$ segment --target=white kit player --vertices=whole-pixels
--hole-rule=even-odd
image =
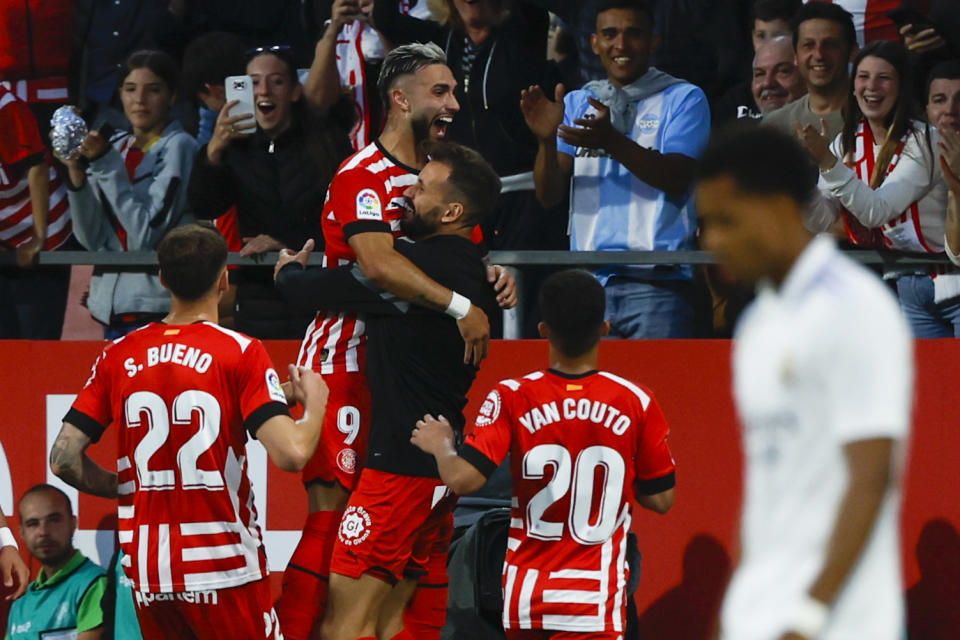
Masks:
[[[215,230],[190,224],[170,231],[158,246],[161,282],[172,292],[171,313],[160,323],[151,323],[107,345],[68,414],[50,453],[51,468],[61,479],[84,492],[118,500],[119,540],[124,553],[124,572],[134,583],[138,618],[144,639],[181,638],[283,638],[272,603],[262,536],[257,522],[245,451],[248,434],[260,440],[272,460],[284,470],[299,471],[314,452],[319,436],[328,392],[318,373],[290,367],[290,396],[305,406],[304,418],[295,423],[289,414],[284,390],[261,341],[216,325],[218,300],[227,287],[227,244]],[[85,450],[112,425],[118,441],[117,473],[109,472],[90,459]]]
[[[758,284],[756,299],[745,312],[736,330],[733,357],[734,393],[742,425],[746,466],[740,560],[726,594],[722,611],[722,638],[734,640],[897,640],[904,635],[904,605],[898,532],[900,454],[909,432],[912,386],[912,342],[893,295],[874,275],[838,252],[832,238],[811,236],[802,223],[812,190],[805,153],[795,140],[771,128],[729,131],[713,141],[702,159],[697,196],[704,248],[714,251],[738,281]]]
[[[503,622],[509,640],[621,639],[625,628],[627,570],[626,553],[633,498],[645,508],[664,514],[673,505],[674,462],[667,443],[668,425],[650,390],[608,372],[596,370],[600,338],[608,332],[609,324],[604,321],[605,293],[594,276],[583,270],[567,270],[550,276],[540,289],[541,335],[550,341],[550,367],[516,379],[503,380],[489,393],[458,455],[448,421],[427,416],[418,423],[410,441],[436,458],[442,481],[460,495],[478,490],[509,452],[514,496],[503,578],[504,601]]]

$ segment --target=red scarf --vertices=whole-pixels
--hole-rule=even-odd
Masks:
[[[907,235],[917,240],[913,243],[920,247],[910,246],[901,250],[921,250],[933,252],[924,241],[919,219],[919,209],[915,201],[901,215],[878,228],[871,229],[864,226],[846,208],[842,209],[842,219],[848,239],[853,245],[868,248],[878,248],[899,249],[888,235],[903,236],[904,229],[896,229],[907,223],[912,226]],[[874,146],[875,142],[871,128],[864,119],[858,127],[853,155],[853,168],[862,182],[869,184],[873,175],[875,165]],[[900,160],[909,131],[899,142],[886,170],[887,176],[892,172]]]

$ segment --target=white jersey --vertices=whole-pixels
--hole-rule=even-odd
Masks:
[[[731,640],[771,640],[786,631],[790,617],[822,569],[831,532],[847,482],[843,445],[853,441],[890,437],[901,444],[908,435],[912,390],[912,344],[907,326],[892,295],[875,276],[839,253],[830,237],[816,237],[798,258],[779,291],[764,285],[738,327],[733,357],[735,397],[743,427],[746,469],[741,538],[741,560],[726,594],[722,614],[724,637]],[[828,623],[818,640],[894,640],[902,637],[904,610],[898,538],[899,479],[888,493],[862,555],[832,607]]]

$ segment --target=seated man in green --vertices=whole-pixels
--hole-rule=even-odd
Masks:
[[[6,640],[22,640],[57,639],[98,640],[104,633],[104,619],[101,602],[107,583],[105,571],[73,547],[73,536],[77,523],[70,500],[62,490],[47,484],[39,484],[27,490],[20,500],[18,507],[21,537],[33,557],[41,563],[41,570],[24,595],[13,603],[8,619]]]

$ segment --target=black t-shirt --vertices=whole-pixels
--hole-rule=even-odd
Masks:
[[[331,269],[301,269],[296,265],[287,265],[280,273],[277,285],[288,301],[315,309],[366,312],[367,340],[366,373],[372,396],[371,430],[368,447],[367,464],[370,468],[408,476],[438,477],[435,459],[409,443],[414,424],[426,414],[445,416],[457,433],[461,434],[465,422],[462,412],[477,368],[463,363],[464,344],[455,320],[443,313],[407,303],[377,289],[356,266]],[[468,298],[490,316],[497,312],[494,290],[487,281],[481,248],[464,237],[442,234],[416,243],[398,240],[395,245],[397,250],[435,281]]]

